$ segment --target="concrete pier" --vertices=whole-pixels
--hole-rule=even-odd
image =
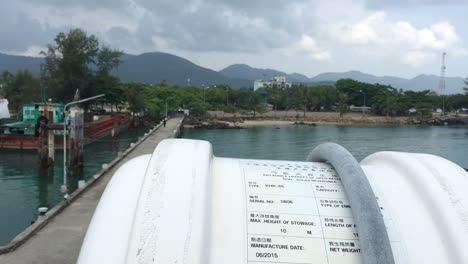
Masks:
[[[23,242],[13,251],[0,255],[0,263],[4,264],[45,263],[52,264],[75,263],[78,257],[82,242],[95,209],[104,190],[107,184],[116,170],[127,161],[135,157],[146,154],[151,154],[154,150],[158,143],[164,139],[174,137],[178,135],[178,128],[183,117],[176,117],[168,120],[166,127],[161,126],[157,129],[153,131],[143,139],[141,143],[128,152],[121,160],[115,162],[111,168],[105,172],[96,180],[77,196],[70,204],[60,211],[43,227],[33,235]]]

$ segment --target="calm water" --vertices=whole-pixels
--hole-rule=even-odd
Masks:
[[[54,168],[49,170],[48,175],[38,175],[37,170],[37,151],[32,151],[6,150],[2,149],[0,152],[0,245],[4,245],[21,232],[37,218],[37,208],[44,206],[51,208],[59,202],[63,196],[60,192],[60,187],[63,182],[63,151],[56,151],[56,159]],[[102,164],[110,161],[116,157],[119,151],[123,151],[128,148],[131,142],[136,142],[138,137],[143,133],[136,134],[132,132],[122,131],[118,139],[113,139],[106,137],[85,147],[85,167],[77,177],[69,177],[69,190],[76,190],[78,180],[85,179],[93,175],[101,169]]]
[[[308,154],[315,146],[325,142],[332,142],[340,144],[350,151],[359,161],[367,156],[376,152],[385,150],[392,151],[415,152],[434,154],[448,159],[463,167],[468,169],[468,128],[409,126],[399,126],[395,127],[383,126],[379,127],[373,126],[339,126],[329,125],[307,126],[284,125],[280,126],[262,126],[238,130],[218,130],[190,129],[185,131],[183,137],[193,139],[201,139],[211,141],[215,156],[226,157],[283,160],[305,160]]]
[[[268,126],[237,130],[214,130],[190,129],[185,131],[183,137],[187,138],[209,140],[213,145],[215,155],[225,157],[294,160],[304,160],[311,149],[323,142],[335,142],[344,146],[359,160],[378,151],[386,150],[429,153],[438,155],[453,161],[463,167],[468,169],[468,128],[428,127],[406,126],[397,127],[341,126],[323,125],[314,127],[308,126],[281,125],[283,126]],[[37,218],[37,208],[43,206],[52,207],[63,198],[60,189],[62,182],[62,151],[57,152],[56,166],[46,175],[38,176],[37,171],[37,153],[32,151],[0,150],[0,245],[6,244],[15,236],[29,226],[31,222]],[[76,189],[77,181],[91,176],[101,169],[102,164],[110,161],[117,156],[117,152],[125,150],[139,136],[129,132],[121,134],[119,139],[115,140],[107,138],[89,145],[85,149],[85,162],[86,166],[79,176],[70,178],[71,189]]]

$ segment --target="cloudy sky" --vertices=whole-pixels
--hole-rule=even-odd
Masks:
[[[3,2],[0,11],[0,52],[36,56],[59,33],[77,27],[96,35],[102,43],[132,54],[155,51],[168,52],[188,59],[202,66],[218,70],[234,63],[245,63],[254,67],[278,69],[289,73],[296,72],[311,76],[324,72],[356,70],[378,75],[391,75],[405,77],[413,77],[422,73],[439,75],[442,51],[447,51],[447,75],[465,77],[468,73],[468,29],[467,24],[468,0],[76,0],[72,1],[56,0],[17,0]]]

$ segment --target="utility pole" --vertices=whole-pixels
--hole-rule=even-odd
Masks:
[[[443,52],[442,57],[442,62],[440,78],[439,84],[439,88],[442,98],[443,101],[442,115],[445,115],[445,97],[444,95],[446,86],[445,79],[445,73],[446,69],[445,62],[446,52]]]
[[[165,116],[167,120],[168,116],[168,102],[167,104],[168,100],[170,100],[174,98],[172,97],[166,97],[165,102]]]
[[[42,103],[46,104],[47,102],[47,87],[44,82],[45,81],[41,81],[42,98]]]
[[[360,91],[363,95],[363,103],[362,112],[364,115],[364,108],[366,105],[366,96],[365,91],[361,90]]]
[[[73,105],[79,104],[86,101],[93,100],[104,96],[106,95],[102,94],[100,95],[99,95],[84,99],[70,102],[65,105],[63,109],[64,118],[63,129],[63,184],[61,187],[61,192],[64,193],[68,193],[67,179],[66,158],[67,151],[66,130],[67,123],[66,121],[67,111],[67,107]],[[70,134],[70,139],[71,137],[71,132]]]

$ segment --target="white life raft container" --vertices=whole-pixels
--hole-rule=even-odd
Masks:
[[[213,156],[211,144],[205,141],[181,139],[169,139],[161,142],[152,155],[141,156],[129,161],[116,172],[106,189],[95,212],[83,243],[78,262],[82,264],[99,263],[164,263],[223,264],[306,263],[321,264],[396,263],[400,264],[443,263],[468,264],[468,173],[452,162],[433,155],[393,152],[378,152],[366,158],[358,165],[349,153],[336,144],[321,145],[309,155],[309,161],[287,161],[222,158]]]

